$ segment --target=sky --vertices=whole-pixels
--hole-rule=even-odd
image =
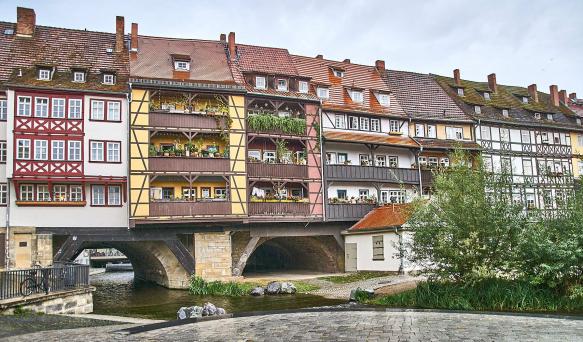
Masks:
[[[576,92],[583,97],[583,0],[488,0],[432,0],[420,1],[342,0],[248,1],[198,0],[183,1],[159,0],[124,1],[118,0],[77,1],[62,0],[26,1],[0,0],[0,21],[16,22],[16,6],[35,8],[38,25],[115,32],[115,15],[125,16],[127,33],[132,22],[138,22],[140,34],[147,35],[217,40],[221,33],[236,32],[236,39],[239,43],[287,48],[291,53],[309,56],[323,55],[327,59],[340,60],[349,59],[354,63],[373,65],[376,59],[385,60],[388,69],[402,70],[451,76],[453,69],[459,68],[463,79],[486,82],[488,73],[496,72],[498,84],[525,86],[536,83],[540,91],[548,92],[549,85],[556,84],[570,93]]]

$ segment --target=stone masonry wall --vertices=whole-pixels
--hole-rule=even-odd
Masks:
[[[7,303],[4,300],[0,306],[3,310],[0,310],[1,314],[13,314],[15,308],[19,307],[26,310],[31,310],[35,312],[47,314],[84,314],[93,312],[93,302],[92,293],[96,288],[82,289],[64,292],[53,293],[46,296],[43,294],[32,296],[25,299],[21,299]]]
[[[232,274],[232,253],[231,236],[230,232],[214,232],[210,233],[194,233],[194,242],[195,274],[206,279],[223,279],[230,278]]]

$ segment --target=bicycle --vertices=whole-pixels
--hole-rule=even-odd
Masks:
[[[49,285],[49,269],[43,269],[40,264],[33,265],[31,271],[29,269],[27,277],[20,283],[20,292],[23,297],[28,296],[40,289],[44,291],[47,296],[50,290]],[[40,269],[42,275],[42,279],[40,283],[37,280],[37,274]]]

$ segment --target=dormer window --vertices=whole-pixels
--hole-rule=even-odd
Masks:
[[[541,114],[537,112],[537,113],[534,114],[535,119],[536,119],[540,120],[541,118]]]
[[[490,94],[489,92],[485,92],[484,91],[483,96],[485,100],[489,100],[491,99]]]
[[[266,89],[266,80],[264,76],[256,76],[255,79],[255,88],[260,89]]]
[[[504,117],[508,117],[509,115],[509,111],[508,109],[504,109],[502,110],[502,114]]]
[[[299,92],[302,93],[308,93],[308,82],[306,81],[299,81],[298,88]]]
[[[333,69],[333,73],[335,77],[339,77],[340,78],[344,77],[344,71],[336,69]]]
[[[457,88],[457,92],[458,96],[464,96],[464,89],[462,88]]]
[[[553,121],[553,114],[549,113],[547,113],[547,120],[552,121]]]
[[[73,82],[76,82],[81,83],[85,82],[85,72],[81,71],[77,71],[73,72]]]
[[[288,89],[288,81],[285,79],[278,79],[277,84],[277,90],[282,91],[287,91]]]
[[[363,103],[363,95],[362,91],[352,90],[350,92],[350,96],[353,102],[358,103]]]
[[[476,114],[481,114],[481,107],[479,106],[474,106],[474,110]]]
[[[317,96],[322,99],[328,99],[329,97],[329,89],[324,87],[318,87],[317,90]]]
[[[582,125],[582,122],[580,118],[577,118],[576,120],[576,124],[580,126]]]
[[[110,85],[114,85],[115,83],[115,75],[112,73],[104,73],[103,76],[103,84]]]
[[[383,94],[379,93],[378,96],[378,100],[381,105],[385,107],[387,107],[390,105],[390,101],[389,96],[388,94]]]
[[[38,71],[38,79],[40,80],[44,80],[49,81],[51,78],[51,70],[47,68],[40,68]]]
[[[187,61],[177,60],[174,62],[174,66],[175,70],[180,71],[189,71],[190,67],[190,62]]]
[[[528,97],[524,96],[522,98],[522,102],[524,103],[528,103]]]

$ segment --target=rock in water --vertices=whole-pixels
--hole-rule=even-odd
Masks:
[[[293,283],[288,282],[284,282],[281,284],[281,288],[280,293],[285,294],[292,294],[296,293],[297,290]]]
[[[374,295],[374,290],[372,289],[365,289],[357,288],[352,290],[351,291],[349,301],[354,302],[358,301],[357,298],[364,298],[368,299],[373,297]]]
[[[205,316],[211,316],[216,315],[217,311],[217,309],[215,305],[209,302],[208,302],[206,303],[205,303],[202,311],[202,315]]]
[[[267,284],[266,291],[268,295],[273,295],[278,294],[281,292],[281,288],[282,286],[281,282],[274,281]]]
[[[195,306],[191,307],[192,311],[190,313],[190,318],[197,318],[202,317],[203,307],[199,306]]]
[[[190,307],[181,307],[177,312],[177,318],[180,319],[185,319],[190,317],[191,309]]]
[[[265,291],[263,287],[257,287],[251,290],[250,295],[255,296],[263,296]]]
[[[217,308],[217,310],[216,314],[219,315],[225,315],[226,313],[226,311],[222,308]]]

